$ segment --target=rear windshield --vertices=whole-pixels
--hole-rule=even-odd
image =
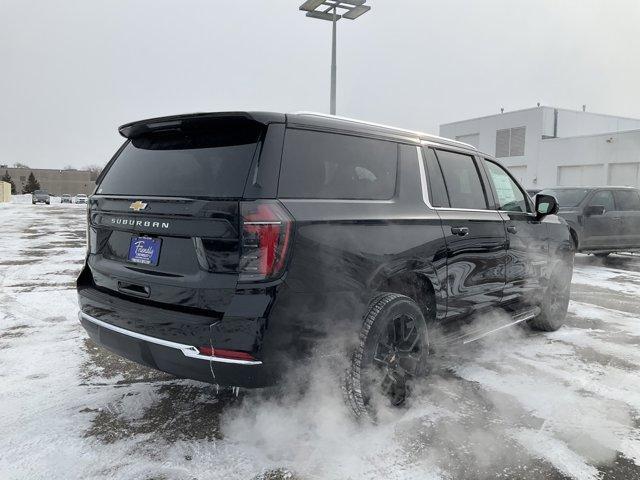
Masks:
[[[363,199],[384,200],[392,198],[395,192],[397,164],[397,144],[392,142],[346,135],[312,131],[289,129],[286,133],[279,185],[279,196],[285,198],[350,199]]]
[[[34,194],[48,194],[48,192],[44,190],[36,190],[35,189]]]
[[[261,132],[260,125],[245,120],[227,121],[187,124],[183,124],[179,129],[142,135],[129,141],[104,176],[96,193],[103,194],[147,196],[175,196],[217,198],[242,197],[245,184]]]
[[[588,189],[545,189],[538,193],[545,194],[554,196],[558,202],[560,207],[574,207],[580,204],[586,196],[589,191]]]

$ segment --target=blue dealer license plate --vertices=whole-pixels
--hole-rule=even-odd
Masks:
[[[144,237],[132,237],[130,244],[128,259],[129,261],[141,264],[152,265],[154,266],[158,264],[158,260],[161,246],[161,240],[156,238]]]

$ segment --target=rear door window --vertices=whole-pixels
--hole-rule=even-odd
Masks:
[[[481,181],[479,172],[474,159],[472,156],[460,153],[442,150],[437,150],[436,152],[445,182],[451,208],[478,209],[487,209],[487,202],[484,189]]]
[[[396,181],[398,148],[396,143],[379,140],[346,135],[295,129],[288,129],[285,136],[285,142],[279,184],[279,196],[283,198],[350,199],[386,200],[394,197]]]
[[[433,207],[449,207],[449,200],[443,175],[434,151],[429,148],[423,149],[425,159],[425,163],[428,181],[429,194],[429,198]]]
[[[637,191],[629,190],[615,190],[614,193],[617,209],[621,211],[640,211],[640,195]]]
[[[248,174],[261,132],[260,126],[252,122],[240,121],[223,121],[191,128],[187,125],[183,129],[140,136],[128,142],[105,174],[96,193],[101,194],[140,196],[173,196],[219,198],[242,197]]]

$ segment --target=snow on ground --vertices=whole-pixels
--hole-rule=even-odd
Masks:
[[[379,426],[357,425],[348,417],[332,374],[321,364],[313,374],[307,392],[282,396],[269,392],[250,392],[239,398],[198,382],[175,379],[111,355],[91,343],[77,321],[74,281],[84,258],[85,208],[81,205],[36,205],[18,203],[0,206],[0,479],[56,478],[178,479],[325,478],[444,479],[475,478],[640,479],[640,257],[615,256],[604,261],[580,254],[577,259],[567,326],[549,335],[518,328],[461,351],[448,351],[434,358],[431,376],[419,385],[409,407],[390,416]]]

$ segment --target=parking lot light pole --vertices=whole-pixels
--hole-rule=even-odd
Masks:
[[[371,7],[364,4],[367,0],[307,0],[298,8],[306,12],[306,16],[308,17],[331,21],[332,23],[332,47],[330,101],[330,114],[336,115],[336,79],[337,75],[336,52],[336,41],[337,37],[336,28],[337,21],[342,18],[354,20],[370,10]]]

